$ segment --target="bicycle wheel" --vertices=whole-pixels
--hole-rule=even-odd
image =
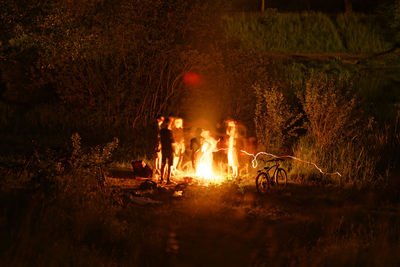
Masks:
[[[286,185],[287,183],[287,175],[285,170],[281,168],[279,168],[276,175],[276,184],[279,185]]]
[[[256,187],[258,192],[261,193],[266,193],[269,189],[270,184],[269,182],[269,178],[267,174],[263,172],[260,172],[256,178]]]

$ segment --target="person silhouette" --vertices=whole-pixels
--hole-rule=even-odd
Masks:
[[[162,156],[161,147],[160,132],[162,124],[164,120],[164,117],[160,115],[156,117],[157,122],[157,126],[156,134],[157,132],[156,143],[154,149],[155,154],[154,157],[154,175],[155,173],[157,175],[161,173],[161,166]]]
[[[172,145],[174,142],[171,130],[169,128],[170,122],[169,118],[165,118],[160,131],[161,151],[162,155],[161,172],[161,176],[160,183],[162,183],[164,177],[165,167],[167,167],[167,182],[169,185],[170,181],[171,168],[173,164],[173,149]]]

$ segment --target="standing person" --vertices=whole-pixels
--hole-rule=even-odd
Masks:
[[[218,140],[217,146],[216,149],[217,150],[214,154],[214,160],[218,168],[220,173],[223,173],[227,171],[226,161],[227,157],[227,152],[226,147],[227,141],[226,143],[227,137],[223,123],[217,123],[216,126],[216,130],[215,135]]]
[[[185,151],[184,135],[183,128],[183,119],[181,118],[175,118],[175,119],[173,123],[172,131],[174,142],[174,170],[178,170],[180,167],[183,159],[183,155]]]
[[[154,168],[154,172],[155,174],[159,174],[161,173],[160,169],[161,171],[162,156],[161,147],[160,132],[162,124],[164,121],[164,117],[160,115],[158,116],[157,117],[157,139],[155,149]]]
[[[195,134],[195,136],[190,140],[191,158],[192,168],[194,172],[195,174],[196,172],[196,161],[197,153],[200,149],[200,139],[201,129],[199,128],[197,128]]]
[[[238,147],[237,140],[238,136],[237,129],[237,124],[236,122],[232,120],[228,120],[227,122],[227,126],[226,133],[229,138],[228,141],[228,163],[229,169],[232,169],[232,176],[237,178],[238,174],[238,168],[239,164],[238,157]]]
[[[167,118],[165,118],[160,131],[161,149],[162,155],[161,172],[161,176],[160,183],[164,182],[163,181],[164,173],[166,165],[167,164],[168,164],[167,179],[167,184],[171,183],[170,182],[170,179],[171,169],[173,162],[173,149],[172,145],[174,141],[173,139],[171,130],[169,128],[170,120]]]

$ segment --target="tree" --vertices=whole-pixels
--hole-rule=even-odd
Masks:
[[[30,98],[24,102],[32,102],[32,97],[37,96],[38,89],[47,91],[50,84],[58,102],[53,100],[54,104],[66,106],[75,117],[80,116],[74,123],[90,128],[99,127],[106,129],[145,125],[159,113],[165,112],[169,106],[177,108],[176,102],[182,91],[181,76],[191,66],[190,58],[183,59],[180,55],[191,49],[196,40],[192,37],[204,38],[207,34],[209,27],[208,5],[205,1],[125,0],[116,2],[95,0],[91,1],[49,1],[37,0],[31,5],[20,5],[20,0],[6,0],[0,2],[0,8],[5,11],[0,14],[0,26],[4,26],[0,36],[0,42],[8,46],[1,46],[2,76],[8,86],[7,96],[17,96],[13,98],[21,102],[19,95]],[[17,67],[31,79],[23,79],[14,75],[17,71],[6,71],[11,66]],[[20,80],[27,80],[26,84],[20,86]],[[22,56],[22,52],[29,53],[30,57]],[[33,94],[25,93],[29,89]],[[34,83],[35,87],[30,89]]]

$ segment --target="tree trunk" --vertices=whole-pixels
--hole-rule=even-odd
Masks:
[[[265,9],[265,0],[261,0],[261,12],[263,13]]]

